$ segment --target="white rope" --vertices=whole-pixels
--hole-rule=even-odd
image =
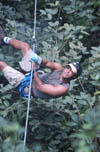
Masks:
[[[35,0],[35,4],[34,17],[34,32],[33,39],[35,39],[36,35],[36,12],[37,4],[37,0]]]
[[[24,147],[26,145],[27,131],[28,125],[29,111],[30,107],[31,93],[31,86],[32,82],[33,70],[34,63],[33,62],[35,61],[32,61],[31,64],[31,73],[30,84],[28,98],[28,103],[27,108],[26,121],[25,125],[24,138]],[[33,39],[35,39],[36,27],[36,12],[37,4],[37,0],[35,0],[35,4],[34,17],[34,32]],[[33,53],[35,51],[33,46]]]
[[[28,122],[29,114],[30,105],[31,95],[31,86],[32,82],[33,68],[33,60],[31,63],[31,73],[30,84],[28,98],[28,103],[27,108],[26,121],[25,127],[24,138],[24,147],[26,145],[26,141],[27,133]]]

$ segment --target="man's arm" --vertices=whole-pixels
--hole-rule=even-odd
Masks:
[[[45,59],[42,58],[35,53],[34,52],[30,60],[30,61],[34,61],[36,64],[40,65],[40,64],[45,67],[48,68],[52,69],[53,70],[59,70],[63,69],[62,65],[56,62],[49,61]]]
[[[45,59],[42,59],[42,61],[41,65],[47,68],[49,68],[53,70],[59,70],[63,69],[62,65],[56,62],[49,61]]]
[[[65,94],[66,93],[68,89],[61,85],[57,86],[53,86],[49,84],[43,84],[39,77],[38,76],[37,72],[35,72],[34,75],[34,80],[36,84],[36,85],[37,88],[40,92],[45,93],[54,97],[60,96]]]

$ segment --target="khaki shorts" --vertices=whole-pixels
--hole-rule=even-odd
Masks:
[[[31,62],[29,61],[31,58],[33,53],[34,52],[30,49],[22,59],[21,62],[19,62],[21,69],[22,69],[26,72],[32,71],[31,70]]]
[[[9,66],[6,66],[3,70],[4,75],[5,77],[8,81],[14,88],[18,86],[24,78],[26,76],[24,74],[13,68]],[[33,50],[29,50],[27,54],[23,57],[21,62],[19,62],[20,66],[25,72],[29,72],[31,69],[31,62],[29,61],[31,57],[33,52],[31,51]]]

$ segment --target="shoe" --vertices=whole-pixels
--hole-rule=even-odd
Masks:
[[[3,43],[3,39],[6,35],[6,34],[2,27],[0,25],[0,45],[3,45],[4,41]]]

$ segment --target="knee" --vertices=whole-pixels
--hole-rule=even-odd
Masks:
[[[22,48],[23,49],[27,51],[31,48],[30,47],[28,43],[23,43]]]

